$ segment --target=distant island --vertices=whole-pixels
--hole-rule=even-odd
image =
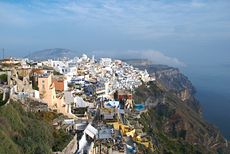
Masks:
[[[53,48],[49,49],[46,49],[38,51],[32,52],[28,55],[23,58],[28,58],[32,60],[44,60],[51,59],[68,58],[72,58],[76,56],[76,53],[73,51],[69,49],[57,48]]]

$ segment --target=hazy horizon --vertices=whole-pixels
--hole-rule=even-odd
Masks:
[[[130,53],[129,56],[138,57],[141,55],[151,55],[154,57],[161,57],[156,59],[161,59],[162,63],[177,65],[188,65],[191,63],[212,63],[226,61],[230,61],[230,46],[229,42],[230,38],[230,1],[226,0],[215,1],[213,0],[190,0],[186,1],[178,0],[173,1],[163,0],[147,1],[149,0],[139,1],[136,0],[132,1],[97,1],[53,0],[48,2],[43,0],[39,1],[11,0],[0,0],[0,48],[5,48],[6,56],[25,56],[31,52],[49,48],[67,48],[82,53],[90,54],[122,57]]]

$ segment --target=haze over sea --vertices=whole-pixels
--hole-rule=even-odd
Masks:
[[[208,122],[213,124],[218,127],[226,138],[226,139],[230,139],[230,118],[229,120],[230,114],[230,61],[226,61],[223,56],[223,58],[216,61],[214,60],[209,63],[197,64],[193,63],[189,64],[186,68],[182,68],[182,72],[186,74],[192,82],[196,88],[197,92],[197,97],[199,100],[203,110],[203,115]]]

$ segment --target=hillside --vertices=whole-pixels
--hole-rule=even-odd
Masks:
[[[201,112],[202,110],[200,106],[199,101],[195,98],[196,90],[192,83],[191,82],[188,78],[188,77],[181,73],[179,69],[165,65],[157,64],[143,64],[142,60],[134,59],[130,61],[126,61],[130,64],[134,64],[137,67],[142,70],[147,70],[150,75],[155,77],[157,82],[161,85],[163,86],[165,91],[172,92],[176,95],[184,102],[192,108],[199,114],[203,114]]]
[[[156,145],[157,153],[229,153],[230,151],[226,146],[226,142],[224,138],[221,134],[219,130],[205,121],[197,112],[186,103],[181,100],[175,93],[166,91],[161,84],[157,83],[150,83],[147,85],[143,85],[135,90],[135,95],[134,95],[136,102],[144,102],[148,109],[147,112],[142,113],[138,120],[140,124],[144,126],[144,130],[149,133],[148,134],[151,138],[154,145]],[[148,149],[143,149],[144,152]]]
[[[39,113],[27,112],[24,110],[19,102],[12,102],[7,105],[0,106],[0,142],[1,140],[0,149],[0,153],[3,154],[45,154],[52,153],[52,151],[60,151],[68,144],[72,137],[64,132],[63,130],[55,130],[52,126],[52,120],[60,116],[55,113],[51,112],[43,113]]]
[[[34,60],[39,60],[56,59],[68,58],[72,58],[77,55],[76,54],[74,51],[67,49],[58,48],[55,48],[51,49],[47,49],[34,52],[33,52],[25,57],[26,58],[28,58]]]
[[[143,85],[136,89],[134,96],[135,102],[144,102],[147,108],[147,111],[142,113],[138,120],[150,137],[157,150],[156,153],[225,153],[230,153],[228,143],[220,132],[219,129],[205,121],[202,116],[202,110],[198,101],[195,96],[196,91],[194,87],[187,77],[179,71],[179,69],[164,65],[150,64],[143,64],[142,60],[134,60],[126,62],[133,64],[140,69],[146,69],[150,74],[156,78],[156,82],[152,82],[146,85]],[[149,149],[142,148],[146,153],[150,153]]]

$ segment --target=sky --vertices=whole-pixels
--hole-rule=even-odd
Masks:
[[[65,48],[70,49],[79,53],[86,53],[101,56],[107,56],[125,58],[148,58],[157,63],[161,63],[176,66],[185,66],[191,63],[196,63],[222,61],[230,61],[230,0],[130,0],[103,0],[105,1],[94,0],[0,0],[0,48],[4,48],[7,56],[25,56],[31,52],[49,48]]]

